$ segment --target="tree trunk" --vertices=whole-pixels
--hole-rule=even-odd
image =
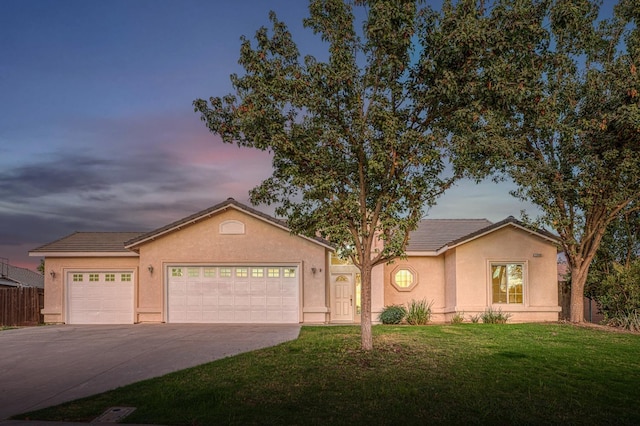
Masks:
[[[372,267],[370,263],[362,264],[361,275],[361,321],[361,349],[367,351],[373,349],[371,310],[371,275]]]
[[[588,270],[585,271],[584,264],[578,264],[571,272],[571,283],[570,306],[570,321],[576,323],[580,323],[584,322],[584,288],[586,283]]]

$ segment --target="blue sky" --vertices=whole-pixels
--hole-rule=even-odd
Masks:
[[[268,10],[274,10],[289,26],[302,53],[323,56],[322,45],[310,31],[302,29],[302,19],[308,15],[306,1],[108,0],[1,0],[0,9],[0,254],[16,266],[35,267],[40,259],[27,257],[30,249],[77,231],[146,231],[168,223],[232,197],[248,204],[248,191],[271,174],[270,157],[265,153],[223,144],[207,130],[191,106],[194,99],[231,93],[229,74],[242,71],[237,63],[241,34],[251,37],[260,26],[268,24]],[[495,222],[511,215],[518,217],[522,208],[535,215],[536,209],[509,196],[510,185],[485,182],[479,185],[467,181],[450,190],[428,214],[435,218],[487,218]]]

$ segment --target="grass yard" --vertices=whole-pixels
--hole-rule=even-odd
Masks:
[[[132,406],[138,408],[125,422],[173,425],[256,424],[298,424],[313,425],[371,424],[640,424],[640,335],[606,331],[561,324],[516,324],[504,325],[463,324],[423,326],[374,326],[374,351],[367,353],[359,350],[359,328],[354,326],[303,327],[298,340],[275,347],[244,354],[124,387],[102,394],[25,415],[19,418],[83,421],[94,419],[110,406]]]

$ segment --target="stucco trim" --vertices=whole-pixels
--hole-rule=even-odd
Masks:
[[[241,235],[245,234],[245,225],[243,222],[236,220],[227,220],[219,223],[219,234],[224,235]]]
[[[436,251],[407,251],[406,254],[407,257],[434,257],[438,256],[443,253],[442,252]]]
[[[409,264],[400,264],[395,267],[391,272],[390,277],[390,283],[397,291],[402,292],[411,292],[419,283],[419,278],[417,270],[413,266]],[[397,283],[395,278],[396,274],[403,270],[409,271],[412,276],[412,283],[407,287],[400,287]]]

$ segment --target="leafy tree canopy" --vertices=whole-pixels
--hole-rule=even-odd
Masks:
[[[273,153],[273,175],[250,192],[252,203],[276,203],[276,214],[287,217],[292,231],[311,236],[320,235],[332,241],[362,272],[362,308],[363,348],[370,348],[371,268],[403,254],[409,232],[415,228],[424,211],[461,173],[445,174],[446,152],[450,146],[450,118],[463,120],[464,116],[453,116],[451,106],[444,102],[441,93],[454,91],[460,68],[439,44],[446,36],[440,31],[454,31],[456,16],[442,16],[420,2],[407,0],[394,1],[374,0],[351,3],[340,0],[311,0],[309,6],[310,17],[303,24],[328,45],[328,61],[320,61],[311,55],[301,56],[288,28],[274,13],[270,14],[271,28],[259,28],[253,41],[243,37],[239,62],[244,68],[245,74],[231,76],[235,94],[194,101],[194,106],[211,131],[221,136],[223,141]],[[360,23],[355,16],[365,16]]]
[[[571,320],[583,321],[582,298],[588,269],[607,227],[621,212],[637,209],[640,190],[640,39],[637,24],[640,14],[640,3],[630,0],[623,0],[616,6],[614,17],[604,20],[599,18],[599,3],[589,0],[497,0],[489,11],[477,6],[466,18],[477,30],[459,35],[451,44],[452,53],[470,62],[465,83],[461,85],[455,97],[461,105],[468,103],[456,113],[472,116],[480,130],[477,143],[463,145],[458,154],[471,159],[466,164],[485,171],[492,170],[515,181],[518,186],[515,195],[538,205],[543,212],[538,224],[552,228],[559,234],[571,271]]]

